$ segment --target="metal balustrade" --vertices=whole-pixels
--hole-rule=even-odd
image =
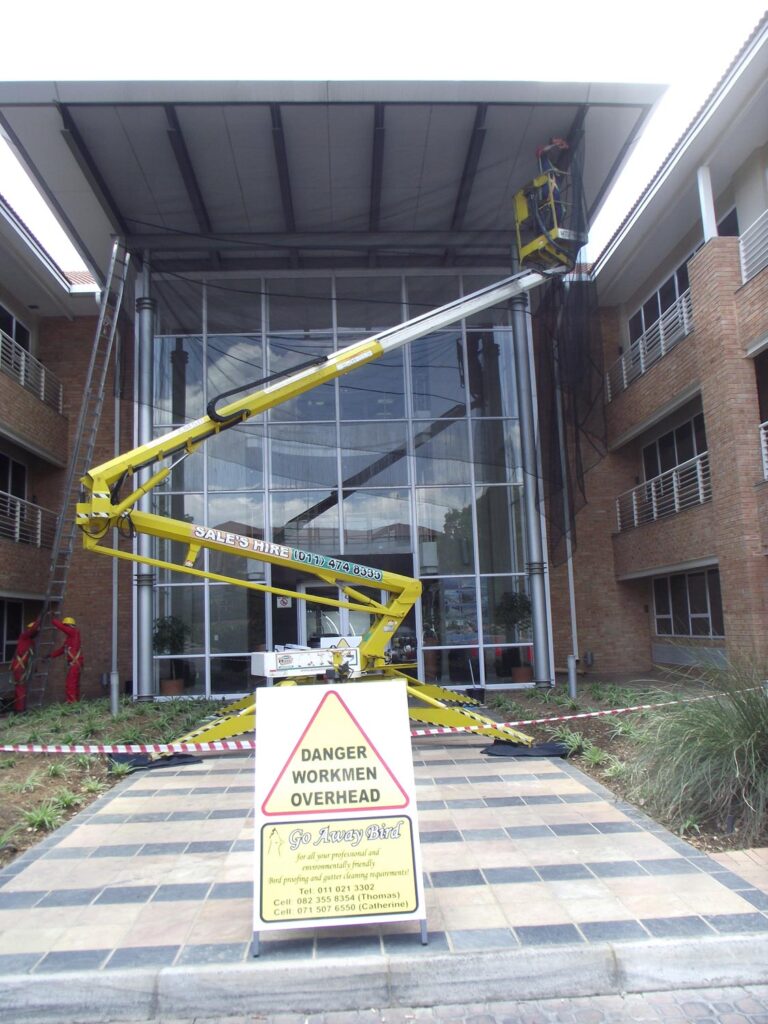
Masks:
[[[760,425],[760,438],[764,479],[768,480],[768,420]]]
[[[659,519],[670,516],[710,500],[712,496],[708,454],[706,452],[620,495],[616,500],[616,510],[618,531],[622,532]]]
[[[659,320],[648,328],[609,369],[606,375],[606,396],[608,402],[628,387],[631,382],[642,375],[693,329],[693,321],[690,290],[686,290],[662,315]]]
[[[748,281],[768,265],[768,209],[741,234],[739,242],[742,276],[743,284]]]
[[[60,414],[63,407],[63,386],[56,376],[49,371],[43,364],[2,331],[0,331],[0,369]]]
[[[41,548],[52,548],[57,521],[57,513],[0,491],[0,538]]]

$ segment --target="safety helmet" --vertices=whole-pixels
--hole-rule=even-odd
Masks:
[[[37,621],[35,620],[28,623],[27,622],[26,629],[28,630],[32,630],[37,625]]]
[[[69,616],[62,619],[62,623],[66,625],[70,625],[74,626],[76,624],[76,620],[72,617],[69,617]]]

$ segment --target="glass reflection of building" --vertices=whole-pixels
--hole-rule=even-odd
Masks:
[[[450,685],[507,683],[527,651],[529,623],[508,611],[526,603],[509,597],[526,589],[519,439],[512,344],[507,311],[497,307],[439,332],[215,437],[178,465],[154,500],[155,512],[249,536],[264,537],[312,551],[350,556],[360,563],[422,578],[423,600],[399,630],[393,645],[405,661],[416,648],[422,678]],[[448,302],[496,279],[476,275],[389,276],[381,272],[367,276],[213,278],[206,283],[156,278],[152,288],[159,307],[154,353],[154,429],[157,435],[205,414],[206,402],[225,391],[294,366]],[[156,577],[155,617],[175,616],[187,625],[183,658],[156,652],[157,675],[162,678],[183,665],[185,693],[237,694],[253,688],[249,652],[278,644],[308,641],[306,603],[161,570]],[[295,590],[318,583],[313,578],[255,561],[205,551],[203,564],[210,571]],[[159,557],[181,560],[173,545],[157,542]],[[314,618],[339,627],[337,614]]]

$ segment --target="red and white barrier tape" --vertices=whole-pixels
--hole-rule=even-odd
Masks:
[[[240,751],[255,749],[255,739],[225,740],[194,743],[189,742],[161,744],[88,744],[56,745],[34,744],[0,744],[0,752],[78,754],[151,753],[186,753]],[[411,729],[411,737],[478,732],[490,728],[510,728],[621,714],[636,711],[650,710],[673,705],[711,699],[720,695],[714,694],[687,699],[639,705],[624,708],[497,723],[485,725],[448,726]]]

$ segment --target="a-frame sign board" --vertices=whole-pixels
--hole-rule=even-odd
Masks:
[[[323,684],[259,689],[256,702],[254,956],[259,953],[259,933],[268,930],[410,920],[419,920],[422,942],[426,942],[426,920],[406,689],[402,679],[375,683]]]

